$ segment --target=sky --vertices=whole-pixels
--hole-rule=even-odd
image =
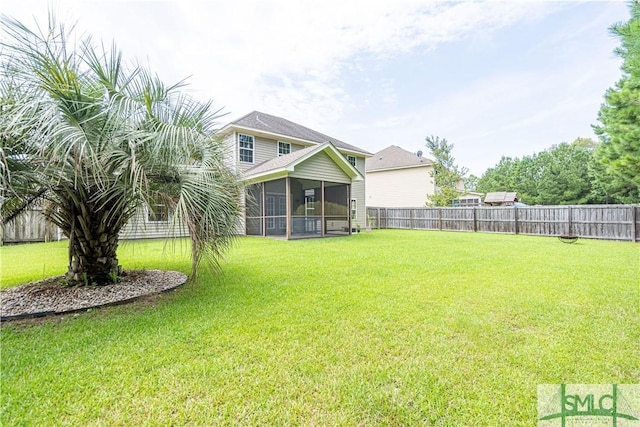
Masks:
[[[109,45],[114,41],[128,63],[144,65],[169,84],[188,78],[190,95],[202,101],[213,100],[213,107],[227,114],[219,119],[221,126],[254,110],[286,118],[373,153],[392,145],[429,156],[424,139],[432,134],[451,142],[456,163],[478,176],[499,162],[501,156],[522,157],[580,137],[596,139],[591,126],[597,123],[597,116],[605,91],[621,77],[621,59],[612,52],[619,45],[608,29],[614,23],[629,20],[628,4],[623,2],[457,1],[354,0],[330,1],[283,0],[263,1],[234,0],[216,1],[60,1],[0,0],[0,13],[20,20],[29,27],[46,24],[49,9],[68,26],[75,23],[77,32]]]

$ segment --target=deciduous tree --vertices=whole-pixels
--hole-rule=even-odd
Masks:
[[[459,189],[468,170],[455,164],[455,160],[452,155],[453,144],[449,144],[446,139],[442,139],[433,135],[426,138],[427,143],[426,146],[431,152],[431,156],[434,162],[432,176],[435,186],[435,194],[428,197],[427,205],[434,206],[451,206],[453,200],[457,198],[461,193]]]

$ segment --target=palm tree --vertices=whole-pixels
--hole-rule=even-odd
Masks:
[[[6,38],[1,42],[0,61],[0,164],[2,191],[2,218],[4,224],[35,202],[45,200],[45,216],[69,237],[69,263],[66,280],[75,284],[102,284],[116,281],[122,272],[116,254],[119,232],[142,206],[161,202],[174,211],[172,222],[176,227],[186,226],[192,241],[192,275],[196,274],[200,261],[205,258],[217,267],[219,257],[230,245],[234,237],[239,210],[240,187],[235,176],[224,164],[224,147],[212,134],[219,111],[212,111],[210,103],[199,103],[180,91],[184,82],[167,87],[154,75],[140,66],[125,67],[115,45],[108,49],[101,45],[97,48],[90,38],[73,39],[73,31],[68,31],[51,16],[46,31],[32,31],[18,21],[5,16],[0,20]]]

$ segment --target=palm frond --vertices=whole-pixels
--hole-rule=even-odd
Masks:
[[[46,28],[32,31],[18,21],[4,17],[0,25],[8,37],[0,44],[3,54],[0,59],[0,122],[1,136],[0,167],[3,187],[17,199],[28,200],[31,191],[45,191],[51,203],[44,214],[70,237],[70,252],[79,251],[108,250],[97,243],[105,239],[104,230],[117,234],[140,206],[161,200],[175,209],[174,224],[186,224],[194,244],[194,272],[201,259],[209,259],[214,266],[233,240],[239,211],[240,188],[235,176],[225,167],[222,144],[211,137],[222,111],[212,109],[210,102],[201,103],[181,92],[186,81],[167,86],[154,74],[138,66],[126,67],[120,53],[114,45],[107,48],[88,37],[75,40],[71,32],[51,18]],[[17,164],[17,158],[24,160],[24,165]],[[115,245],[109,244],[107,249],[114,250]],[[76,277],[78,266],[72,266]]]

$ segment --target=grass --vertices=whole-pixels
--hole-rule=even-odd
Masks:
[[[633,243],[581,240],[570,246],[551,238],[505,235],[385,230],[343,238],[295,241],[243,238],[229,255],[220,278],[205,274],[197,281],[150,303],[141,302],[42,322],[7,324],[1,330],[1,425],[301,425],[536,425],[537,385],[547,383],[636,383],[640,377],[639,246]],[[63,272],[66,253],[64,243],[2,247],[2,287]],[[189,272],[188,256],[163,257],[161,242],[140,242],[123,245],[119,256],[125,268],[169,268]]]

